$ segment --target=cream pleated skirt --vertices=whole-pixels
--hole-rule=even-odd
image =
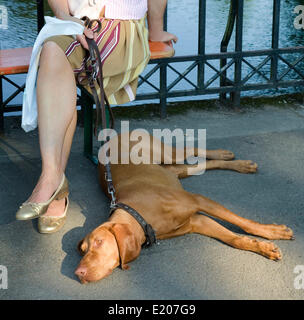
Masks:
[[[105,91],[110,103],[114,105],[126,103],[135,100],[138,81],[138,77],[142,72],[146,66],[150,58],[150,53],[148,41],[148,31],[145,24],[145,18],[138,20],[117,20],[101,18],[102,27],[97,36],[97,42],[103,67],[104,87]],[[90,89],[86,80],[85,65],[87,58],[87,52],[73,36],[60,35],[48,38],[46,41],[54,41],[64,52],[74,72],[76,80],[86,88],[90,93]]]

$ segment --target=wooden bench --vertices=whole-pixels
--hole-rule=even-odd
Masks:
[[[28,72],[29,64],[32,50],[32,46],[27,48],[18,48],[14,49],[0,50],[0,133],[4,131],[4,112],[20,111],[22,106],[12,105],[8,104],[20,93],[24,91],[25,85],[20,86],[6,76],[10,75],[23,74]],[[92,131],[93,121],[92,117],[93,109],[93,100],[91,95],[83,88],[79,87],[81,91],[81,95],[77,104],[82,106],[84,117],[84,152],[86,156],[90,158],[96,163],[96,159],[92,157],[93,147],[92,141],[93,139]],[[151,54],[151,59],[167,58],[174,55],[174,49],[165,43],[157,42],[149,42]],[[3,82],[5,81],[14,86],[17,89],[3,102]]]
[[[0,132],[4,132],[4,112],[8,109],[8,105],[20,92],[24,91],[25,84],[21,87],[13,81],[6,76],[10,75],[23,74],[28,72],[29,64],[32,48],[28,47],[29,48],[20,48],[14,49],[0,50]],[[17,89],[3,102],[3,83],[4,81],[8,82]],[[9,111],[17,111],[21,109],[16,106],[10,106]]]

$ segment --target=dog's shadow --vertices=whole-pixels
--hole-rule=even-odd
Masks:
[[[78,281],[77,277],[74,273],[76,268],[79,263],[81,257],[77,249],[77,243],[82,239],[83,235],[83,227],[76,227],[65,234],[62,239],[62,248],[66,255],[61,265],[61,273],[70,279]]]
[[[72,229],[65,233],[62,239],[62,249],[66,254],[62,262],[61,267],[61,274],[75,281],[79,282],[78,277],[74,273],[82,257],[78,251],[77,247],[79,242],[89,233],[104,221],[106,221],[107,217],[105,213],[108,206],[108,200],[100,190],[99,205],[99,209],[90,208],[86,209],[82,208],[80,213],[85,217],[85,221],[83,226],[78,226]]]

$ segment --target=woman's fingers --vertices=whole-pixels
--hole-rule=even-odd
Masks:
[[[79,43],[80,41],[81,46],[87,50],[89,49],[88,46],[87,42],[84,35],[77,35],[76,38]]]
[[[78,40],[84,49],[89,50],[88,45],[86,39],[86,37],[96,40],[97,36],[98,35],[91,30],[92,29],[85,28],[84,30],[84,34],[82,35],[78,35],[76,36],[77,42]]]
[[[85,28],[84,31],[84,36],[85,34],[88,38],[93,39],[94,38],[94,34],[92,30],[87,28]]]
[[[172,41],[169,41],[165,43],[171,47],[173,47]]]
[[[173,41],[175,44],[178,40],[177,36],[176,36],[173,34],[167,32],[165,38],[167,38],[167,41],[165,42],[169,42]]]
[[[178,40],[177,36],[171,33],[164,31],[161,32],[157,34],[154,34],[152,37],[151,34],[149,40],[154,41],[164,42],[172,46],[172,40],[175,44]]]

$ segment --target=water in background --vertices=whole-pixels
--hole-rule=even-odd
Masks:
[[[8,10],[8,29],[4,30],[0,29],[0,48],[5,49],[10,48],[32,46],[34,42],[37,33],[36,10],[36,2],[32,0],[17,0],[19,1],[0,0],[0,5],[6,6]],[[175,46],[177,56],[197,54],[198,42],[198,8],[199,0],[168,0],[168,31],[176,34],[179,38],[179,42]],[[245,0],[244,9],[244,25],[243,50],[254,50],[270,48],[271,44],[272,18],[272,12],[273,0]],[[225,30],[230,3],[230,0],[207,0],[207,8],[206,53],[216,53],[220,51],[220,43]],[[280,47],[304,46],[304,29],[296,30],[293,25],[293,21],[296,16],[293,12],[296,5],[304,4],[304,0],[281,0],[280,35]],[[266,90],[262,93],[281,93],[298,91],[302,88],[288,88],[277,90]],[[192,87],[183,80],[174,88],[178,90],[190,89]],[[183,72],[191,63],[173,65],[178,71]],[[139,93],[151,92],[151,89],[146,84],[139,88]],[[173,71],[168,71],[168,84],[175,79],[176,75]],[[227,51],[233,51],[234,47],[234,33],[233,35]],[[189,77],[194,83],[196,78],[196,69],[189,74]],[[250,63],[257,65],[263,58],[253,58]],[[213,71],[206,68],[206,77],[207,79],[213,75]],[[158,83],[158,74],[150,79]],[[9,94],[11,88],[5,87],[4,93]],[[46,15],[52,15],[52,12],[46,7]],[[246,74],[251,69],[244,67],[243,73]],[[219,69],[219,64],[217,60],[213,65]],[[267,73],[268,64],[261,71]],[[289,77],[297,76],[292,72],[289,72]],[[254,76],[250,82],[259,81]],[[251,92],[245,92],[244,95],[255,94]],[[17,97],[13,103],[20,103]],[[278,68],[286,68],[282,63]],[[296,56],[292,56],[290,61],[295,60]],[[24,76],[19,76],[22,82]],[[217,80],[213,85],[219,85]],[[206,96],[198,98],[208,98]],[[175,101],[180,99],[173,98]],[[147,71],[151,68],[148,66]]]

